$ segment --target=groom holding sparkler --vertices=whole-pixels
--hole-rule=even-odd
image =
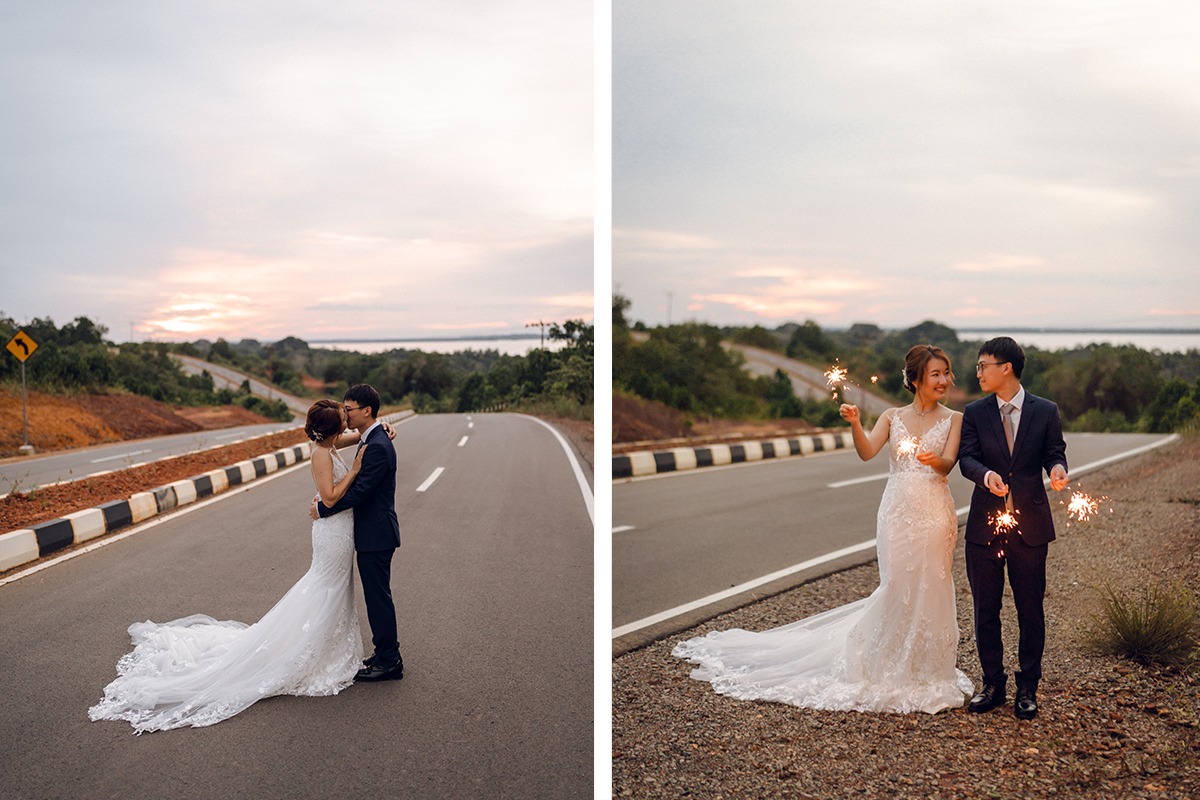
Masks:
[[[1014,716],[1030,720],[1039,713],[1036,698],[1045,639],[1043,603],[1047,546],[1056,536],[1041,471],[1048,472],[1051,487],[1059,492],[1069,484],[1061,422],[1056,404],[1025,392],[1020,382],[1025,360],[1022,348],[1008,336],[988,340],[980,349],[976,370],[982,391],[993,394],[968,405],[964,412],[959,454],[961,473],[975,484],[965,534],[966,569],[973,597],[976,643],[982,670],[983,687],[967,706],[971,712],[986,712],[1007,702],[1000,619],[1006,564],[1019,626],[1018,662]],[[1007,512],[1016,524],[1008,528],[1001,517]]]

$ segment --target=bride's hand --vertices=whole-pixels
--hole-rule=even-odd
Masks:
[[[926,450],[915,454],[915,458],[921,463],[928,466],[934,466],[940,459],[939,455],[931,451]]]
[[[842,418],[852,423],[859,422],[860,420],[859,410],[856,405],[842,404],[839,409],[839,412]]]
[[[394,440],[396,434],[394,429],[389,423],[385,422],[381,422],[380,425],[387,435],[390,440]]]
[[[363,459],[368,446],[368,445],[359,449],[359,450],[350,469],[349,473],[351,476],[356,475],[360,471]]]

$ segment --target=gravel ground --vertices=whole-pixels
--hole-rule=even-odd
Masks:
[[[1063,506],[1056,511],[1057,541],[1050,546],[1046,603],[1048,640],[1039,695],[1040,717],[1026,723],[1013,718],[1011,696],[1007,706],[979,716],[958,708],[931,716],[813,711],[776,703],[737,701],[714,693],[709,684],[689,679],[690,663],[669,656],[678,641],[733,626],[760,631],[867,596],[878,584],[874,563],[830,576],[725,615],[613,661],[613,797],[794,798],[895,797],[904,798],[1200,798],[1200,674],[1154,669],[1088,651],[1083,635],[1098,607],[1097,585],[1132,587],[1179,578],[1194,590],[1200,589],[1196,550],[1200,543],[1200,437],[1193,436],[1071,483],[1103,501],[1100,514],[1087,522],[1068,522]],[[961,636],[957,663],[978,685],[979,677],[960,534],[954,569]],[[1015,664],[1016,623],[1007,594],[1004,628],[1009,669]]]

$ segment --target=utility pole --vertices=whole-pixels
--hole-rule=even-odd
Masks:
[[[526,323],[525,327],[541,327],[540,349],[544,349],[544,344],[545,326],[555,324],[552,322],[547,322],[540,320],[538,322],[530,323]]]

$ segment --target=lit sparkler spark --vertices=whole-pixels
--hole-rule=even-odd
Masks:
[[[1016,518],[1016,511],[1011,512],[1006,510],[996,515],[993,519],[995,533],[1003,537],[1005,544],[1008,539],[1007,534],[1016,527],[1017,523]],[[999,559],[1004,559],[1004,551],[1003,546],[998,551],[997,555]]]
[[[830,387],[842,384],[846,379],[849,372],[846,368],[834,365],[829,368],[824,374]]]
[[[915,437],[903,437],[897,444],[897,453],[900,455],[911,455],[916,453],[918,449],[918,439]]]
[[[1073,516],[1079,521],[1087,521],[1098,509],[1098,504],[1092,497],[1080,492],[1074,492],[1068,506],[1068,515]]]
[[[873,384],[877,384],[878,380],[878,376],[871,376],[871,381]]]

